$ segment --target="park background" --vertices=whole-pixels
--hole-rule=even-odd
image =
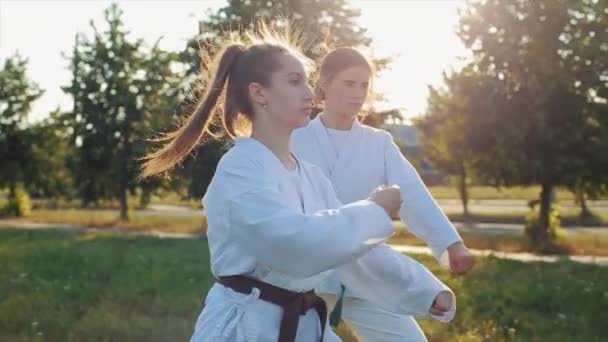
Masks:
[[[99,340],[168,341],[188,339],[212,280],[205,237],[206,223],[200,202],[221,155],[231,146],[229,141],[202,144],[193,156],[168,177],[137,181],[139,158],[156,146],[147,140],[170,129],[191,110],[204,88],[199,46],[217,47],[227,30],[249,28],[260,17],[279,28],[290,24],[302,31],[303,52],[317,61],[331,46],[356,46],[369,55],[377,65],[374,100],[366,104],[366,124],[390,130],[406,157],[415,165],[433,194],[478,257],[475,269],[467,277],[455,277],[437,266],[419,241],[400,222],[390,244],[422,261],[454,289],[458,297],[458,313],[453,323],[420,322],[430,341],[606,341],[608,334],[608,257],[608,0],[351,1],[345,0],[144,1],[0,1],[0,341],[76,341]],[[337,328],[346,341],[354,341],[346,324]]]

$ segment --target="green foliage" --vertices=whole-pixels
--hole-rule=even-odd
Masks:
[[[36,84],[26,78],[27,60],[18,55],[14,55],[4,60],[4,64],[0,72],[0,159],[2,163],[0,170],[0,187],[14,188],[18,182],[27,182],[35,170],[36,161],[31,147],[32,139],[30,132],[26,129],[27,118],[33,102],[41,96],[43,92]]]
[[[106,31],[100,31],[93,25],[93,39],[78,33],[71,57],[72,82],[63,89],[74,99],[74,109],[63,118],[72,129],[72,141],[75,147],[75,153],[72,161],[75,185],[85,204],[92,203],[104,198],[121,198],[122,217],[126,219],[128,212],[127,191],[134,192],[137,185],[135,181],[138,171],[138,159],[144,156],[150,146],[146,140],[161,128],[166,128],[174,119],[173,114],[181,98],[176,94],[180,80],[171,67],[177,58],[176,54],[164,51],[156,46],[147,49],[141,40],[131,40],[124,28],[120,9],[114,4],[105,11]],[[146,191],[152,191],[161,185],[161,181],[146,182]]]
[[[31,215],[32,204],[29,196],[24,189],[22,184],[18,183],[16,186],[13,194],[9,194],[8,200],[4,206],[0,210],[0,217],[4,216],[15,217],[26,217]]]
[[[278,27],[290,25],[302,33],[300,39],[306,55],[316,59],[325,54],[327,47],[344,46],[368,46],[372,41],[366,34],[366,30],[358,25],[357,21],[360,15],[360,10],[354,7],[348,0],[305,0],[301,1],[279,0],[256,0],[246,1],[230,0],[227,5],[201,22],[201,39],[221,39],[220,34],[230,29],[237,30],[252,28],[257,20],[262,19]]]
[[[540,223],[539,217],[540,215],[538,205],[533,205],[531,211],[527,217],[524,232],[532,246],[540,250],[555,242],[560,235],[560,212],[558,204],[553,203],[550,207],[548,228],[546,231],[547,240],[544,239],[543,228]]]
[[[31,138],[31,148],[33,161],[35,167],[30,170],[26,187],[31,196],[57,199],[61,197],[66,198],[74,197],[74,193],[73,174],[70,168],[70,161],[74,153],[74,148],[70,141],[70,128],[65,125],[63,121],[64,113],[57,111],[53,111],[49,117],[39,122],[32,125],[28,128],[28,132]]]
[[[557,186],[565,186],[574,191],[585,191],[598,196],[606,189],[606,158],[597,157],[608,154],[607,96],[605,82],[608,71],[605,56],[608,34],[608,13],[606,1],[583,1],[551,0],[508,2],[497,0],[484,0],[469,3],[463,11],[458,34],[473,54],[472,62],[460,72],[446,78],[447,91],[443,93],[432,89],[429,101],[429,115],[425,124],[431,126],[426,135],[430,153],[443,169],[455,168],[463,164],[472,168],[481,182],[498,186],[528,185],[537,184],[541,186],[539,228],[541,238],[550,236],[548,195]]]

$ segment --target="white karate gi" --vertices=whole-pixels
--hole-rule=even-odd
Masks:
[[[340,201],[346,203],[367,197],[372,190],[382,185],[396,184],[400,186],[403,203],[399,213],[402,220],[413,233],[427,243],[435,256],[445,267],[448,263],[447,247],[461,240],[459,235],[431,195],[414,168],[404,157],[388,132],[363,125],[356,119],[351,129],[347,131],[332,130],[325,127],[320,119],[322,112],[305,127],[297,130],[292,135],[291,143],[293,152],[300,158],[317,165],[330,180]],[[426,341],[424,335],[413,318],[399,314],[377,302],[368,302],[356,290],[347,286],[343,306],[343,318],[348,321],[362,340],[373,342],[406,341]],[[320,291],[337,294],[336,283],[329,285],[325,282]],[[451,319],[452,315],[448,315],[443,321]]]
[[[213,276],[246,275],[289,290],[303,292],[314,288],[326,277],[336,278],[358,292],[365,299],[381,303],[402,314],[425,315],[438,291],[445,290],[439,284],[436,289],[421,288],[411,281],[421,276],[413,277],[411,260],[394,254],[383,242],[392,235],[392,222],[384,210],[373,201],[363,200],[340,207],[332,186],[318,168],[301,160],[297,171],[287,170],[274,154],[264,145],[252,138],[241,138],[221,160],[203,201],[208,221],[208,238]],[[191,341],[234,342],[273,342],[277,340],[283,308],[258,298],[260,292],[255,289],[249,296],[239,293],[216,283],[207,295],[204,308],[197,321]],[[316,310],[311,309],[299,319],[296,342],[319,341],[321,328]],[[340,341],[328,326],[325,331],[324,342]],[[435,282],[433,274],[426,272],[427,282]]]

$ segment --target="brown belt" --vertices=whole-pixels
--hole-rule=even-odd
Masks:
[[[246,294],[250,294],[254,288],[258,288],[260,292],[260,299],[273,303],[280,306],[284,309],[280,329],[278,342],[295,342],[295,339],[300,315],[304,315],[309,309],[313,308],[317,311],[321,325],[321,337],[320,342],[323,341],[325,327],[327,316],[327,310],[326,305],[323,299],[315,294],[314,290],[302,293],[287,290],[255,279],[242,276],[228,276],[226,277],[220,277],[217,282],[240,293]]]

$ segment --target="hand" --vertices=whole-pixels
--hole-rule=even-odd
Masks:
[[[389,216],[392,218],[398,215],[398,212],[401,205],[401,198],[400,189],[397,185],[393,185],[388,187],[381,187],[373,191],[370,196],[370,200],[375,202],[386,210]]]
[[[443,316],[444,313],[448,312],[451,308],[453,304],[453,297],[451,293],[447,291],[443,291],[438,294],[433,303],[429,311],[432,314],[438,316]]]
[[[472,268],[475,262],[474,257],[464,243],[460,241],[453,244],[448,247],[448,253],[450,268],[453,273],[457,275],[463,275],[469,272]]]

